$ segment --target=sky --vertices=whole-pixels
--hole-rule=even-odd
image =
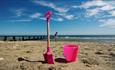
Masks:
[[[42,35],[46,34],[46,28],[47,22],[46,24],[46,19],[44,16],[45,13],[50,10],[52,11],[51,21],[50,24],[51,34],[55,34],[55,32],[58,32],[58,34],[63,35],[115,35],[115,0],[0,0],[0,35]]]

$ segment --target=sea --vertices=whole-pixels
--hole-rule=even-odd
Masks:
[[[60,35],[59,37],[60,41],[62,39],[63,41],[63,39],[67,40],[71,40],[84,41],[94,41],[108,43],[115,43],[115,35]]]
[[[108,42],[112,43],[111,42],[115,43],[115,35],[58,35],[56,38],[58,38],[56,39],[61,41],[62,40],[69,40],[73,41],[71,40],[76,41],[74,40],[79,41],[92,41],[105,42],[110,43]],[[38,37],[45,36],[46,39],[48,37],[46,35],[0,35],[0,40],[4,40],[2,39],[6,36],[10,36],[9,37],[11,40],[13,36],[15,36],[17,40],[18,39],[20,38],[18,37],[25,37],[25,39],[30,36],[33,37]],[[55,37],[54,35],[51,35],[51,39],[54,39]],[[30,38],[33,40],[35,39]],[[28,39],[27,38],[27,40],[28,40]]]

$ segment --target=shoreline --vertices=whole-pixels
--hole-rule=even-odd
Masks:
[[[54,40],[56,39],[51,39],[51,42],[58,42],[56,41],[61,42],[65,41],[70,42],[95,42],[102,43],[115,44],[115,39],[60,39]],[[17,41],[10,40],[4,41],[0,40],[2,42],[26,42],[30,41],[31,43],[31,41],[35,42],[44,41],[48,41],[45,39],[43,40],[15,40]]]

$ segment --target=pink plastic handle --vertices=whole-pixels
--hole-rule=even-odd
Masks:
[[[52,14],[52,11],[47,11],[49,12],[46,12],[44,16],[46,17],[48,23],[50,20],[50,18]]]
[[[52,14],[52,11],[49,11],[45,13],[45,17],[48,18],[50,18]]]

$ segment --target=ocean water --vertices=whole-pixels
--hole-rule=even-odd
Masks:
[[[70,40],[68,39],[72,40],[85,41],[95,41],[109,43],[115,43],[115,35],[61,35],[57,38],[61,39]]]
[[[100,42],[106,42],[109,43],[109,42],[114,42],[115,43],[115,35],[58,35],[58,37],[57,36],[58,40],[80,40],[80,41],[100,41]],[[22,37],[24,37],[24,39],[27,39],[27,41],[29,36],[31,36],[31,38],[33,41],[34,39],[32,39],[33,37],[40,37],[40,36],[45,36],[46,39],[47,39],[47,36],[46,35],[7,35],[7,36],[10,36],[8,37],[8,40],[12,40],[13,39],[13,36],[16,36],[16,40],[18,40],[21,39]],[[4,39],[4,35],[0,35],[0,40],[3,40]],[[51,39],[54,39],[54,35],[51,35]],[[6,36],[6,35],[5,36]],[[24,36],[25,36],[25,37]]]
[[[115,35],[60,35],[59,38],[72,39],[106,39],[104,40],[109,39],[110,39],[114,40],[115,39]]]

